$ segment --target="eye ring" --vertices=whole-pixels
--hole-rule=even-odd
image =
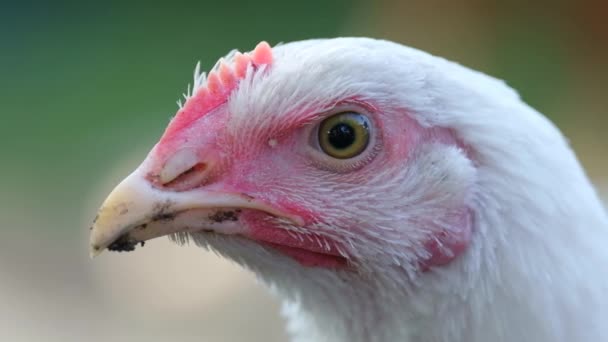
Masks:
[[[370,119],[365,115],[352,111],[347,111],[335,114],[325,119],[319,124],[317,134],[318,145],[325,154],[333,158],[342,160],[356,157],[365,151],[370,144],[372,127]]]

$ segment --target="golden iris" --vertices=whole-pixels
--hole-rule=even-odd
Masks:
[[[370,138],[370,123],[367,117],[358,113],[352,112],[344,112],[332,116],[326,119],[320,124],[318,136],[320,146],[323,151],[330,156],[339,159],[346,159],[355,157],[364,151],[368,145]]]

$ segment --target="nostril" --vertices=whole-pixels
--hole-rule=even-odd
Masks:
[[[177,190],[184,190],[192,188],[204,182],[206,178],[206,172],[207,166],[203,163],[198,163],[193,166],[180,174],[172,180],[168,182],[163,184],[164,187],[171,188]]]
[[[206,176],[208,167],[206,163],[200,161],[195,151],[191,149],[182,149],[166,160],[165,164],[158,174],[155,183],[163,187],[168,187],[177,190],[184,190],[198,185],[203,182]]]

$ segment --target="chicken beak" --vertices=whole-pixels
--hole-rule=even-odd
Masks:
[[[211,192],[198,189],[177,192],[154,187],[138,169],[120,183],[110,194],[101,207],[90,231],[90,254],[93,258],[106,249],[117,251],[131,251],[138,244],[157,237],[180,232],[189,232],[206,231],[227,234],[240,234],[247,228],[239,220],[239,216],[243,209],[250,209],[262,211],[274,216],[282,217],[295,222],[300,220],[296,217],[290,217],[263,203],[257,201],[249,195],[238,193]]]

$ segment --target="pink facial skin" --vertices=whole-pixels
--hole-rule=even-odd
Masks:
[[[337,243],[313,233],[309,234],[294,234],[283,229],[265,214],[253,211],[245,211],[240,217],[247,225],[249,229],[245,236],[251,239],[257,241],[275,249],[298,261],[301,265],[311,267],[340,268],[344,267],[347,263],[346,259],[340,253],[336,247]],[[319,243],[321,239],[327,243]]]
[[[420,261],[420,266],[423,271],[427,271],[431,268],[446,265],[464,252],[470,243],[472,231],[472,216],[469,208],[463,208],[459,215],[454,217],[454,224],[457,229],[450,232],[442,231],[438,232],[431,236],[425,244],[425,246],[430,255],[429,259]]]
[[[316,196],[323,189],[315,189],[314,177],[331,179],[336,183],[362,182],[384,165],[406,165],[416,145],[432,142],[458,146],[458,141],[448,129],[422,127],[406,113],[393,108],[384,108],[363,99],[355,98],[336,100],[336,107],[352,106],[361,108],[370,115],[378,135],[378,152],[361,166],[348,172],[333,172],[317,168],[306,151],[310,140],[306,133],[310,123],[321,120],[326,113],[295,113],[281,117],[290,125],[283,125],[279,136],[272,130],[275,135],[257,136],[255,141],[241,141],[241,135],[229,135],[227,128],[231,115],[225,105],[228,97],[245,75],[249,67],[255,68],[266,64],[265,72],[271,72],[272,52],[267,44],[261,43],[251,54],[237,55],[232,66],[222,64],[216,72],[209,75],[207,85],[190,98],[171,123],[152,153],[154,161],[150,167],[149,179],[154,182],[165,161],[180,149],[186,148],[195,149],[206,174],[201,183],[191,186],[205,190],[245,194],[255,200],[301,219],[303,233],[288,231],[273,216],[259,211],[243,210],[239,218],[245,229],[244,236],[276,250],[308,267],[342,268],[347,266],[349,258],[338,237],[325,235],[318,231],[318,223],[332,222],[325,212],[334,204]],[[429,234],[422,243],[430,256],[417,262],[422,271],[448,264],[466,250],[471,238],[472,222],[470,211],[464,204],[452,218],[453,224],[450,231],[429,229]],[[360,229],[358,222],[341,222],[354,232]],[[386,115],[396,112],[400,115]],[[271,139],[276,144],[268,144]]]

